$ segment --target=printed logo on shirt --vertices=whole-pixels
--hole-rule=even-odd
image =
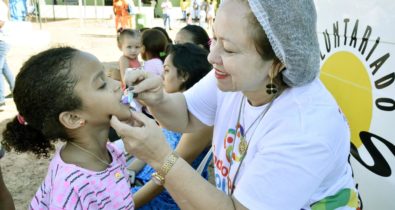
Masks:
[[[229,189],[233,189],[234,176],[240,165],[241,156],[239,146],[240,148],[240,139],[242,136],[241,134],[244,129],[240,124],[235,128],[229,128],[227,131],[223,141],[223,145],[218,145],[224,148],[220,148],[221,151],[225,151],[225,153],[220,153],[219,156],[214,155],[215,173],[215,179],[217,188],[224,192],[229,194]],[[213,145],[214,152],[216,151],[217,145]],[[216,152],[213,154],[219,154]]]

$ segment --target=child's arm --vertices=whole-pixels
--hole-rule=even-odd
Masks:
[[[121,56],[119,60],[119,64],[120,72],[121,80],[122,84],[124,84],[125,72],[128,67],[129,69],[129,61],[125,56]]]
[[[196,132],[192,133],[187,133],[183,134],[181,138],[179,143],[175,149],[179,156],[185,160],[190,164],[201,154],[203,150],[211,145],[213,131],[213,127],[205,127],[205,128]],[[132,196],[135,202],[135,208],[137,209],[142,206],[149,202],[163,191],[163,187],[156,184],[152,180],[147,183]]]

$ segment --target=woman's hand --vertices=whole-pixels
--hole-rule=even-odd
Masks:
[[[125,84],[130,87],[133,87],[133,92],[137,95],[137,99],[142,101],[142,103],[148,106],[153,106],[157,105],[161,103],[164,97],[163,86],[163,81],[161,77],[151,74],[141,69],[131,70],[127,69],[125,73]]]
[[[155,121],[149,118],[143,114],[138,112],[132,112],[132,118],[135,119],[128,122],[121,122],[116,116],[112,116],[110,123],[111,125],[116,131],[123,141],[127,152],[136,156],[136,157],[152,166],[154,169],[159,170],[163,163],[165,158],[169,155],[172,151],[169,145],[166,141],[161,129],[156,123]]]

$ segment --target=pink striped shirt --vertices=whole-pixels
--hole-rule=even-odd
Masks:
[[[58,149],[49,166],[47,176],[33,198],[29,209],[36,210],[44,210],[49,209],[53,210],[68,209],[84,210],[91,209],[109,209],[113,210],[124,209],[134,209],[134,204],[130,188],[130,180],[125,165],[125,159],[123,153],[119,151],[111,144],[107,144],[108,150],[112,157],[112,162],[106,170],[99,172],[91,171],[72,164],[63,163]]]

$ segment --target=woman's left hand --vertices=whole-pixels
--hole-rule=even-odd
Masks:
[[[139,159],[151,165],[154,169],[159,170],[163,163],[165,158],[169,155],[172,151],[169,145],[166,141],[161,129],[156,123],[155,121],[149,118],[143,114],[138,112],[132,112],[131,118],[135,119],[128,122],[121,122],[116,116],[112,116],[110,123],[112,127],[116,130],[117,134],[121,137],[124,143],[127,152],[134,155]]]

